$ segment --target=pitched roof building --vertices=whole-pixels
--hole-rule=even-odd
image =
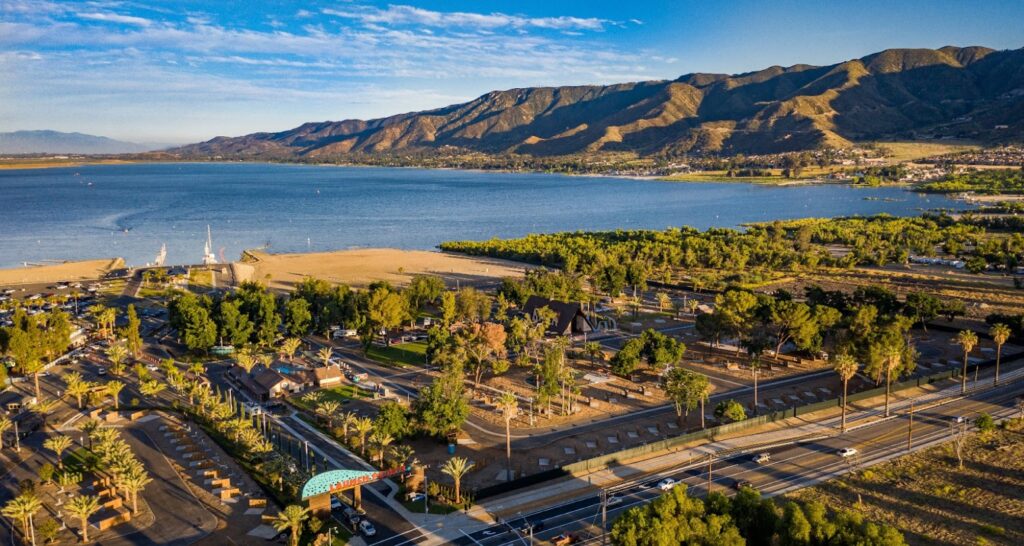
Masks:
[[[538,310],[545,306],[555,312],[556,316],[552,324],[548,325],[547,332],[557,335],[575,335],[592,332],[594,327],[583,311],[582,306],[579,302],[564,302],[536,296],[530,296],[523,308],[524,313],[536,319]]]

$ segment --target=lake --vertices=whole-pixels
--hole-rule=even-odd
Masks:
[[[31,170],[0,170],[0,267],[15,267],[23,263],[121,256],[132,266],[153,261],[162,243],[167,245],[167,263],[196,263],[201,260],[207,225],[211,227],[215,251],[226,260],[236,260],[243,249],[266,246],[271,252],[304,252],[366,247],[431,249],[444,240],[502,238],[540,232],[642,228],[661,229],[672,226],[734,227],[744,223],[777,219],[887,213],[909,217],[929,208],[966,208],[964,204],[941,196],[916,194],[897,188],[859,188],[842,185],[792,186],[786,187],[737,183],[673,183],[597,177],[394,168],[331,167],[245,163],[173,163],[88,166]]]

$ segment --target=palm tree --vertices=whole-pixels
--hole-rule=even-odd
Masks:
[[[333,350],[329,347],[323,347],[317,352],[318,356],[323,362],[324,367],[330,366],[330,360],[333,355]]]
[[[341,423],[343,435],[343,439],[347,441],[348,438],[349,428],[354,427],[358,421],[358,416],[353,412],[344,412]]]
[[[111,371],[115,376],[119,376],[122,372],[124,368],[124,361],[128,355],[128,351],[122,343],[118,342],[113,344],[107,349],[106,354],[111,363]]]
[[[600,357],[603,361],[604,354],[602,349],[600,343],[591,341],[593,342],[587,342],[584,347],[585,352],[590,356],[591,366],[595,364],[596,359]]]
[[[80,495],[71,499],[65,505],[68,512],[80,519],[83,543],[88,543],[88,518],[99,510],[101,506],[99,496]]]
[[[361,455],[365,456],[366,439],[373,429],[373,421],[367,417],[362,417],[357,419],[354,425],[354,430],[357,436],[361,452]]]
[[[326,400],[318,403],[317,410],[319,413],[327,418],[330,430],[333,430],[333,426],[335,415],[340,410],[340,403],[336,400]]]
[[[383,468],[384,456],[387,452],[387,448],[394,442],[394,438],[389,434],[378,431],[374,431],[369,440],[373,444],[378,455],[378,467]]]
[[[891,389],[892,373],[900,364],[902,358],[902,354],[899,348],[893,347],[887,350],[885,358],[886,385],[885,408],[885,417],[890,417],[890,395]]]
[[[854,358],[848,354],[841,354],[836,357],[833,366],[833,370],[840,376],[843,386],[841,432],[846,432],[846,420],[848,405],[847,406],[848,386],[848,381],[853,378],[858,370],[858,364]]]
[[[0,450],[4,449],[3,448],[3,437],[7,430],[9,430],[13,426],[13,422],[7,417],[0,417]]]
[[[56,455],[59,470],[63,470],[63,463],[62,454],[70,448],[73,442],[70,437],[63,435],[58,435],[47,439],[43,444],[45,448],[53,451]]]
[[[413,459],[416,454],[411,446],[404,444],[400,444],[391,447],[389,451],[389,457],[395,466],[400,466],[404,467],[409,464],[409,461]]]
[[[1001,356],[1001,349],[1003,345],[1009,339],[1011,332],[1010,328],[1004,324],[998,323],[993,325],[990,330],[990,334],[996,346],[997,350],[994,381],[994,385],[998,385]]]
[[[105,389],[108,395],[112,397],[115,407],[115,411],[119,409],[119,394],[123,388],[124,388],[125,384],[118,381],[111,381],[105,384]]]
[[[80,380],[79,381],[69,382],[65,392],[76,399],[78,408],[83,409],[83,397],[89,393],[92,387],[88,382]]]
[[[442,473],[451,476],[454,482],[455,496],[455,504],[461,504],[461,479],[476,465],[469,463],[467,459],[459,457],[452,457],[441,468]]]
[[[290,542],[291,546],[298,546],[304,522],[309,518],[309,509],[298,505],[289,505],[275,517],[272,523],[275,529],[279,531],[285,531],[290,530],[291,536]]]
[[[138,493],[142,491],[146,486],[153,481],[145,470],[141,465],[131,465],[123,472],[117,476],[117,484],[119,488],[129,494],[132,504],[132,512],[138,514],[138,509],[137,505],[138,497]]]
[[[670,307],[672,301],[670,296],[666,293],[660,291],[656,296],[658,303],[659,308],[659,312],[663,312],[666,307]]]
[[[283,355],[287,357],[290,362],[301,344],[301,340],[298,338],[288,338],[282,342],[281,347],[281,351]]]
[[[99,422],[94,419],[87,419],[77,426],[79,430],[84,433],[85,437],[89,439],[89,448],[92,449],[93,436],[100,427]]]
[[[499,398],[496,403],[496,407],[502,415],[505,421],[506,437],[506,449],[507,465],[506,480],[512,480],[511,463],[510,423],[518,415],[519,411],[518,400],[512,392],[506,391]]]
[[[687,306],[690,311],[691,315],[695,315],[700,305],[699,299],[692,298],[687,301]]]
[[[236,364],[244,370],[247,375],[249,375],[257,362],[256,358],[250,354],[246,352],[240,352],[236,357]]]
[[[963,364],[961,382],[961,394],[966,394],[966,389],[967,367],[969,354],[978,343],[978,337],[972,330],[963,330],[958,333],[955,342],[963,348]]]
[[[0,512],[6,516],[20,521],[23,528],[23,534],[26,538],[33,535],[33,527],[32,516],[42,508],[42,503],[32,492],[25,492],[8,502]]]
[[[698,374],[691,384],[700,403],[701,425],[702,430],[706,428],[705,419],[706,409],[705,411],[705,406],[709,399],[713,388],[707,376],[706,375]]]

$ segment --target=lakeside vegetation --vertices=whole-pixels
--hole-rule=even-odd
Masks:
[[[1024,169],[1001,169],[999,170],[971,170],[949,175],[940,180],[921,184],[916,187],[917,191],[932,193],[958,193],[971,192],[979,194],[995,195],[1000,194],[1024,194]]]

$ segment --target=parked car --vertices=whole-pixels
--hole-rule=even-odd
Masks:
[[[854,456],[858,453],[857,449],[851,447],[847,447],[838,450],[837,453],[840,457],[847,458]]]
[[[666,478],[658,482],[657,487],[663,491],[668,491],[675,487],[677,484],[676,480],[670,478]]]
[[[362,534],[367,537],[371,537],[376,535],[376,531],[374,527],[370,521],[366,519],[362,519],[359,523],[359,529]]]
[[[771,459],[770,453],[764,452],[758,454],[753,458],[753,462],[760,464],[767,464]]]
[[[97,369],[97,375],[102,376],[106,375],[107,374],[107,370],[105,368],[101,367]]]

